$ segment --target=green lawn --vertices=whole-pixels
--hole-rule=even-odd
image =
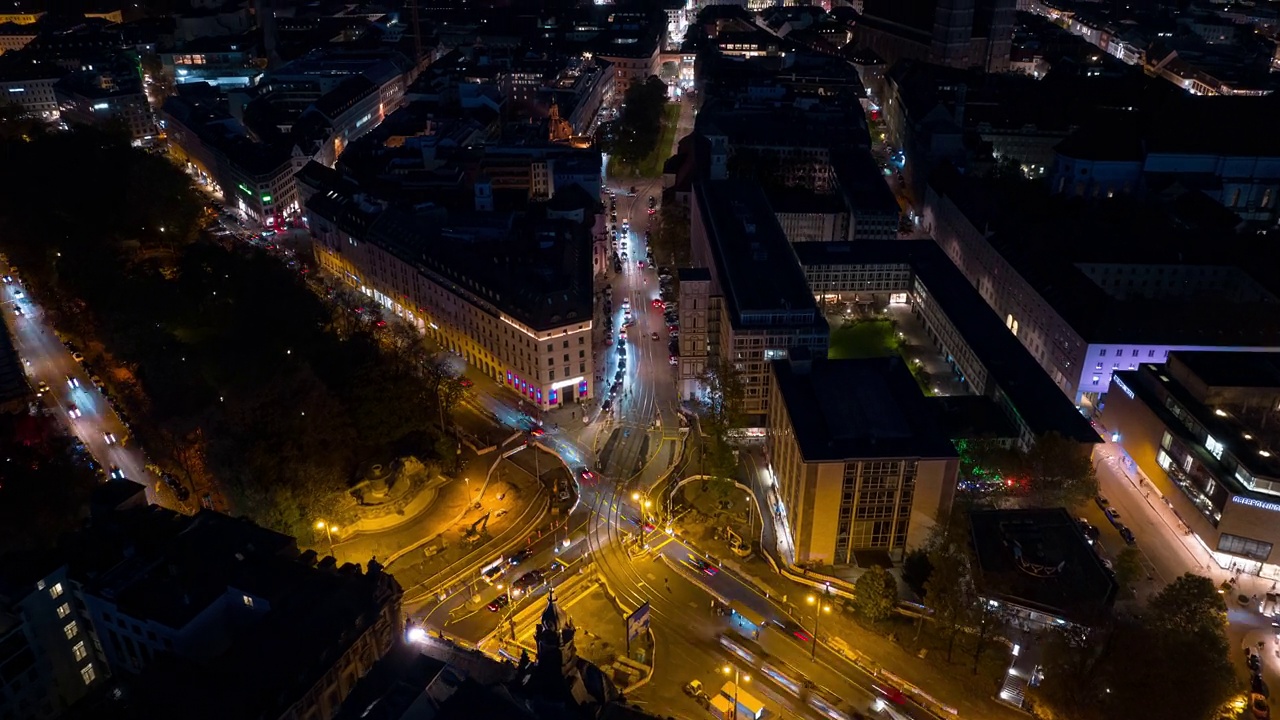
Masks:
[[[647,178],[657,178],[661,176],[663,165],[672,154],[672,147],[678,127],[681,104],[668,102],[664,107],[663,128],[654,150],[642,162],[639,167],[640,175]]]
[[[889,320],[868,320],[845,325],[832,331],[830,341],[828,357],[834,359],[885,357],[897,353],[898,342],[894,334],[894,326]]]

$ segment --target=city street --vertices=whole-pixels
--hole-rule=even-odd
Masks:
[[[127,478],[145,485],[149,502],[190,512],[199,502],[193,498],[182,504],[146,469],[147,459],[130,437],[128,430],[81,365],[61,342],[40,308],[17,280],[3,286],[4,315],[33,388],[42,381],[48,384],[50,390],[45,393],[47,404],[72,433],[81,439],[96,462],[107,472],[114,466]],[[80,386],[73,388],[67,378],[74,378]],[[70,416],[73,406],[78,413],[77,417]],[[23,315],[15,315],[15,308],[21,308]]]

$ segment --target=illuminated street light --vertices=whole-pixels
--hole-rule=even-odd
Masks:
[[[739,670],[736,666],[724,665],[721,669],[724,674],[729,675],[733,675],[734,679],[733,713],[733,717],[737,719],[739,706],[738,701],[738,687],[743,682],[750,682],[750,675],[741,675]]]
[[[316,522],[315,527],[320,530],[325,530],[328,541],[331,556],[334,553],[332,532],[339,529],[338,527],[327,522],[322,519]]]
[[[812,594],[806,597],[808,603],[815,606],[814,610],[815,614],[814,618],[815,622],[814,634],[811,643],[811,660],[816,660],[816,651],[820,622],[821,613],[830,613],[832,606]],[[828,583],[824,589],[825,596],[830,594],[830,587]]]

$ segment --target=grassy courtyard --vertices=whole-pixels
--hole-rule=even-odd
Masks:
[[[868,358],[889,356],[900,353],[900,342],[896,336],[893,323],[888,320],[864,320],[845,324],[831,332],[828,357],[832,359]]]

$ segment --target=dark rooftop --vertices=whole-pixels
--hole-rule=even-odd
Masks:
[[[775,381],[793,426],[797,442],[806,462],[839,461],[855,458],[885,458],[900,457],[947,458],[957,456],[954,447],[934,423],[923,395],[908,369],[898,356],[881,358],[831,360],[827,359],[773,361],[772,366]]]
[[[996,315],[978,292],[931,239],[888,242],[816,242],[795,244],[794,250],[802,265],[877,264],[908,264],[988,372],[991,380],[1034,434],[1054,432],[1079,442],[1095,443],[1100,440],[1088,422]]]
[[[1007,602],[1083,625],[1093,625],[1105,619],[1119,587],[1089,543],[1076,520],[1063,508],[1017,510],[985,510],[970,512],[971,538],[980,572],[975,577],[982,597]]]
[[[706,231],[717,271],[716,275],[726,298],[735,325],[741,324],[743,314],[757,312],[810,310],[818,321],[815,299],[783,231],[760,186],[749,180],[700,181],[694,188],[695,201]]]
[[[1198,352],[1178,351],[1171,355],[1171,360],[1183,365],[1209,387],[1265,388],[1270,389],[1280,388],[1280,353],[1228,352]]]

